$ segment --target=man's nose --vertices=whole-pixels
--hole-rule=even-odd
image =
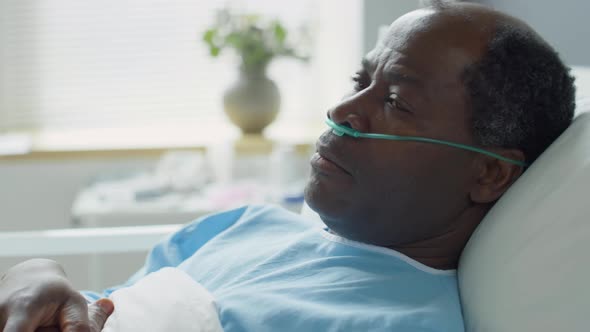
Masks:
[[[328,118],[336,123],[356,130],[360,132],[368,132],[369,128],[368,115],[365,109],[369,105],[363,105],[363,97],[361,92],[346,98],[329,110],[327,113]]]

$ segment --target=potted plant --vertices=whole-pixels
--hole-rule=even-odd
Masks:
[[[227,9],[218,11],[214,24],[203,33],[203,40],[208,46],[211,56],[218,57],[224,49],[232,49],[240,56],[239,79],[223,94],[224,109],[231,121],[241,129],[244,134],[261,134],[262,130],[274,120],[279,112],[280,102],[280,96],[278,88],[274,81],[268,78],[266,71],[269,64],[273,59],[279,56],[284,56],[306,61],[307,57],[299,53],[287,42],[287,29],[277,20],[264,20],[257,15],[236,14]]]

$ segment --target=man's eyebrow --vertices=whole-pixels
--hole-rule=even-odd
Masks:
[[[389,68],[385,70],[384,75],[388,82],[393,83],[405,83],[421,87],[423,86],[423,82],[418,78],[412,75],[407,74],[397,70],[394,68]],[[369,74],[372,74],[375,69],[375,66],[369,58],[364,57],[361,62],[363,70]]]
[[[405,83],[417,86],[417,87],[421,87],[423,86],[423,82],[419,79],[417,77],[406,74],[394,70],[390,70],[384,73],[384,74],[387,79],[390,83]]]

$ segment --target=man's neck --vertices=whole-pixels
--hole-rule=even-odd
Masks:
[[[473,232],[485,215],[489,209],[473,206],[464,211],[452,222],[448,224],[452,225],[442,233],[423,240],[401,245],[391,246],[389,247],[423,264],[436,269],[445,270],[456,269],[462,251]]]

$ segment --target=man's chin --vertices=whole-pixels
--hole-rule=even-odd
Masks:
[[[346,192],[335,190],[330,186],[320,181],[315,180],[312,174],[304,190],[304,196],[306,204],[322,218],[322,220],[331,219],[339,219],[339,217],[346,213],[352,202],[347,201],[346,197],[348,196]]]
[[[316,188],[316,184],[313,183],[311,179],[309,179],[308,182],[305,187],[304,192],[304,199],[306,204],[315,212],[319,214],[321,209],[321,195],[318,191],[318,188]]]

